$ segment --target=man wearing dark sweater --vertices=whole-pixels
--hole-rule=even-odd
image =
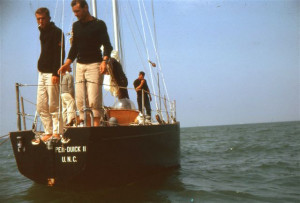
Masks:
[[[150,118],[149,120],[151,120],[151,112],[151,108],[150,101],[153,101],[152,100],[149,88],[147,84],[147,82],[144,78],[145,74],[142,70],[139,74],[138,78],[135,80],[133,84],[135,89],[137,93],[137,97],[138,107],[140,112],[143,113],[142,98],[144,95],[144,106],[146,109],[147,116],[149,116]],[[142,94],[142,90],[144,90],[144,94]]]
[[[39,113],[44,129],[45,133],[41,140],[46,141],[52,136],[55,138],[60,138],[61,131],[59,128],[58,114],[59,106],[59,87],[58,89],[59,77],[57,72],[64,57],[64,50],[63,35],[61,29],[55,26],[53,22],[50,22],[51,17],[48,8],[40,8],[36,10],[35,14],[40,32],[41,52],[38,62],[38,68],[39,74],[37,96],[37,112]]]
[[[72,62],[77,58],[76,75],[76,99],[77,109],[80,110],[80,119],[83,120],[83,83],[79,83],[84,79],[87,79],[87,94],[88,106],[92,109],[94,116],[94,126],[99,126],[100,119],[103,115],[101,110],[102,104],[102,87],[103,77],[100,73],[100,70],[104,70],[107,64],[112,48],[105,23],[101,20],[97,19],[90,15],[87,2],[84,0],[73,0],[71,3],[72,9],[75,15],[79,20],[73,24],[73,36],[72,43],[67,60],[63,66],[59,69],[58,73],[62,73],[69,70]],[[100,48],[101,46],[105,47],[102,55]]]

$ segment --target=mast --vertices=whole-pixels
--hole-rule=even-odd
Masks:
[[[91,0],[92,10],[92,14],[96,19],[97,17],[97,7],[96,0]]]
[[[118,1],[116,0],[112,0],[113,20],[114,34],[114,50],[117,51],[119,60],[119,61],[122,65],[124,71],[125,69],[123,61],[123,56],[121,44],[120,27],[119,21],[120,22],[119,16]]]
[[[117,2],[116,0],[112,0],[113,17],[113,21],[114,33],[114,40],[115,50],[119,52],[119,34],[118,36],[119,30],[118,17]]]

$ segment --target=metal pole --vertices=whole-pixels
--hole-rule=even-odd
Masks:
[[[82,92],[84,92],[83,99],[83,107],[84,109],[83,108],[84,112],[84,127],[88,126],[87,125],[87,116],[86,107],[87,109],[86,104],[86,82],[87,82],[85,78],[84,77],[83,84],[84,88],[83,86],[84,91]]]
[[[164,94],[164,103],[166,111],[167,119],[167,123],[170,123],[169,119],[169,115],[167,107],[166,98]]]
[[[75,80],[75,86],[74,84],[75,88],[77,88],[76,73],[76,67],[77,63],[73,62],[73,77]],[[76,117],[75,122],[76,127],[78,126],[77,111],[78,113],[77,105],[75,105],[75,119]],[[76,91],[74,91],[74,96],[75,104],[77,103],[76,96]]]
[[[142,89],[142,108],[143,122],[144,126],[145,124],[145,117],[144,110],[145,112],[144,107],[144,89]]]
[[[160,87],[159,78],[159,74],[157,71],[158,84],[159,98],[159,112],[158,112],[162,120],[163,118],[162,113],[161,108],[162,110],[161,103],[161,96]]]
[[[122,68],[125,73],[126,67],[125,69],[124,57],[122,49],[122,44],[121,40],[122,40],[120,32],[121,32],[120,26],[119,9],[118,0],[112,0],[112,5],[113,23],[114,41],[114,50],[117,51],[118,57],[119,57],[119,61],[122,65]]]
[[[117,2],[116,0],[112,0],[113,15],[113,19],[114,33],[114,38],[115,50],[118,51],[119,51],[119,42],[118,31],[119,33],[118,27],[119,29],[118,24],[118,15],[117,6]]]
[[[91,0],[92,8],[92,14],[96,19],[97,17],[97,8],[96,1],[95,0]]]
[[[174,116],[175,122],[177,120],[176,117],[176,100],[174,100]]]
[[[23,122],[24,130],[26,130],[26,122],[25,117],[24,106],[23,97],[21,97],[21,104],[22,114],[22,118]]]
[[[21,131],[21,124],[20,109],[20,104],[19,89],[19,84],[17,83],[15,83],[16,91],[16,103],[17,119],[17,125],[18,131]]]

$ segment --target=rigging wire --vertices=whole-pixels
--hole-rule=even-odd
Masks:
[[[158,47],[157,38],[156,26],[155,21],[154,7],[154,3],[153,0],[151,0],[151,4],[152,14],[153,23],[154,37],[156,47]]]
[[[139,31],[137,32],[140,38],[145,51],[146,54],[147,52],[147,50],[146,45],[143,39],[144,39],[140,31],[140,27],[142,27],[138,25],[133,9],[132,5],[129,0],[128,0],[128,4],[130,8],[131,13],[133,17],[135,24],[135,30]],[[135,32],[132,32],[132,34],[134,37],[134,39],[137,45],[137,43],[136,38],[134,34],[133,33]],[[144,68],[144,69],[147,74],[146,73],[147,77],[146,75],[147,78],[149,74],[150,75],[149,73],[148,75],[148,72],[145,67]],[[153,75],[153,76],[155,80],[156,83],[157,81],[157,79],[155,75]],[[136,45],[138,51],[140,50],[139,47],[141,46]],[[142,64],[144,66],[144,63],[143,61]],[[143,59],[145,57],[142,57],[142,61]],[[147,63],[149,60],[148,58]]]
[[[55,22],[56,16],[58,5],[58,0],[56,0],[56,4],[55,8],[54,17],[53,21]]]
[[[137,49],[137,50],[139,57],[140,60],[144,70],[148,75],[148,72],[145,65],[143,58],[145,58],[142,55],[142,53],[139,47],[136,38],[137,40],[137,38],[133,31],[132,24],[131,26],[130,21],[128,16],[125,12],[125,17],[128,22],[128,25],[130,26],[128,26],[133,38],[134,43]]]
[[[0,146],[6,142],[6,140],[7,142],[9,138],[10,137],[6,138],[1,142],[0,141]]]
[[[35,106],[36,106],[36,104],[28,100],[23,97],[23,100]]]
[[[155,50],[156,57],[158,62],[158,66],[161,72],[161,67],[160,58],[159,58],[157,49],[153,35],[151,29],[147,13],[147,10],[146,12],[144,1],[142,1],[144,10],[147,23],[151,38],[153,46]],[[166,95],[169,101],[169,97],[167,89],[163,75],[162,71],[161,73],[162,77],[165,90],[166,94]],[[154,19],[153,20],[154,22]],[[171,104],[170,105],[171,107]]]
[[[139,35],[142,42],[142,46],[143,44],[145,51],[146,49],[146,45],[143,39],[143,37],[141,33],[139,28],[140,26],[139,27],[135,16],[133,10],[132,6],[129,0],[128,0],[128,4],[130,8],[131,12],[131,13],[133,16],[134,21],[137,29],[135,30],[137,30]]]
[[[5,137],[9,136],[9,134],[5,134],[7,135],[0,136],[0,140],[1,139]]]
[[[140,4],[140,0],[138,2],[140,14],[142,25],[144,36],[144,40],[146,45],[147,43],[147,41],[145,31],[143,19],[141,8]],[[150,70],[151,82],[153,83],[151,83],[153,90],[154,94],[156,94],[156,93],[153,80],[153,76],[152,69],[150,64],[148,64]],[[158,105],[156,97],[155,98],[156,109],[158,110]],[[149,52],[147,48],[146,48],[148,60],[150,60],[149,56]]]

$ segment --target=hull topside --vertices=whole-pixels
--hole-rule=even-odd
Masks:
[[[11,132],[10,136],[13,149],[18,168],[21,173],[28,178],[38,183],[47,184],[52,181],[56,184],[61,184],[91,182],[115,183],[119,182],[122,183],[142,176],[155,171],[172,167],[178,167],[180,163],[180,134],[179,123],[174,124],[142,126],[93,127],[68,128],[64,134],[64,138],[68,139],[69,143],[63,143],[60,141],[53,141],[46,144],[42,142],[38,145],[32,145],[30,141],[36,137],[33,131],[25,131]]]

